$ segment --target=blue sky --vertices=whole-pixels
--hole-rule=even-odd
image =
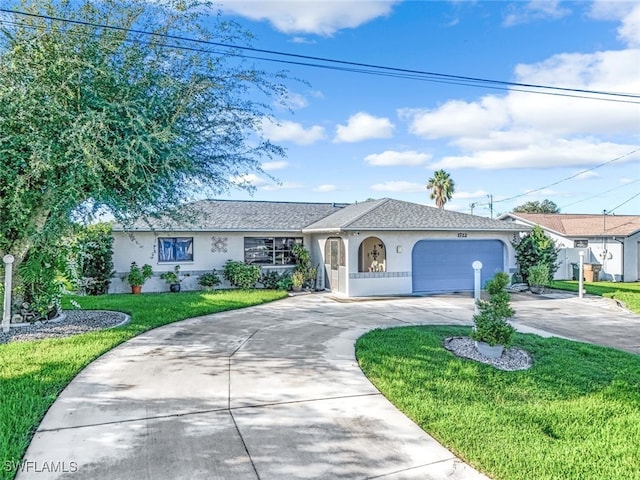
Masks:
[[[474,202],[474,214],[489,216],[489,195],[493,197],[494,216],[528,201],[551,199],[566,213],[591,213],[640,214],[640,182],[640,152],[627,155],[640,147],[640,103],[610,102],[454,85],[289,65],[290,74],[309,83],[289,83],[291,111],[274,109],[275,123],[264,121],[264,135],[287,149],[287,157],[262,165],[278,182],[257,174],[243,178],[257,187],[253,195],[238,189],[221,198],[294,201],[351,202],[386,197],[433,205],[424,186],[435,169],[445,168],[456,182],[456,193],[446,208],[469,213]],[[228,1],[221,3],[222,14],[237,21],[256,35],[253,47],[297,54],[417,70],[523,83],[640,94],[640,3],[628,1],[617,2],[387,1]],[[264,63],[264,69],[275,69],[274,64]]]

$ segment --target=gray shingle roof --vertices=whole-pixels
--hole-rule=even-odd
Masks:
[[[318,231],[387,230],[465,230],[514,231],[529,230],[521,225],[515,225],[511,223],[428,206],[409,202],[385,198],[378,200],[349,205],[337,212],[316,222],[303,230],[307,232]]]
[[[204,200],[184,205],[180,210],[179,221],[166,217],[151,220],[149,224],[142,220],[138,220],[128,230],[146,231],[153,230],[192,231],[275,231],[300,232],[304,227],[317,221],[339,210],[345,204],[249,201],[216,200]],[[114,226],[114,230],[125,230],[121,225]]]
[[[352,204],[251,201],[213,200],[205,200],[187,204],[180,208],[178,220],[168,217],[152,220],[149,224],[141,219],[125,230],[142,231],[158,230],[183,231],[243,231],[266,232],[327,232],[365,230],[456,230],[511,231],[529,230],[529,227],[508,222],[481,217],[388,198]],[[117,224],[113,229],[119,231],[126,229]]]

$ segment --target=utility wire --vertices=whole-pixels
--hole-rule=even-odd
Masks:
[[[632,155],[640,151],[640,148],[631,151],[625,154],[620,156],[597,165],[591,168],[583,170],[577,173],[542,187],[527,191],[527,192],[509,197],[504,199],[496,200],[492,203],[499,203],[508,201],[523,197],[542,190],[546,189],[577,177],[587,172],[597,169],[615,162]]]
[[[80,25],[152,36],[175,40],[183,41],[266,54],[283,56],[350,66],[355,67],[382,70],[386,72],[393,72],[399,76],[410,75],[403,78],[409,78],[413,75],[418,75],[422,79],[426,77],[455,82],[471,82],[471,86],[494,85],[498,85],[504,88],[511,87],[518,87],[540,89],[541,91],[524,90],[529,93],[570,92],[574,94],[600,95],[606,98],[575,95],[579,98],[596,99],[603,100],[612,98],[623,98],[640,99],[640,94],[621,93],[582,89],[503,81],[409,69],[400,68],[320,57],[295,54],[286,52],[233,45],[224,43],[186,37],[182,36],[114,26],[109,25],[37,14],[14,10],[0,8],[0,12]],[[259,57],[255,59],[307,66],[313,66],[320,67],[320,65],[263,58]],[[181,45],[172,45],[171,48],[186,49],[192,49]],[[363,73],[374,73],[358,70],[345,70]],[[638,103],[630,100],[625,103]],[[465,86],[469,83],[460,83]],[[327,65],[321,68],[329,68]]]
[[[596,198],[601,197],[610,192],[621,189],[634,184],[640,182],[640,179],[636,179],[625,184],[621,185],[615,187],[591,196],[586,198],[584,198],[574,202],[560,206],[559,208],[562,209]]]
[[[138,34],[231,49],[317,61],[349,66],[350,67],[338,67],[298,61],[293,61],[245,55],[242,58],[341,71],[410,79],[440,83],[540,94],[631,103],[640,103],[633,101],[616,99],[616,97],[640,99],[640,95],[635,94],[560,87],[503,81],[401,68],[296,54],[285,52],[234,45],[174,35],[127,28],[50,16],[0,8],[0,12],[32,17],[53,21]],[[628,153],[545,186],[517,195],[494,201],[494,204],[517,199],[559,184],[577,177],[583,174],[614,162],[640,151],[636,149]],[[222,54],[226,52],[180,45],[152,42],[140,42],[140,43],[168,48],[206,53]],[[612,212],[640,195],[639,193],[609,211]],[[4,23],[18,25],[14,22],[0,20]],[[584,96],[580,94],[599,95],[603,97]],[[478,207],[487,203],[476,203]],[[39,28],[28,25],[22,25],[32,28]],[[530,88],[542,90],[525,90]],[[572,92],[571,94],[556,92]]]
[[[622,206],[626,204],[632,200],[640,196],[640,192],[639,192],[628,199],[618,205],[612,209],[608,210],[607,209],[607,213],[612,213],[617,209]]]

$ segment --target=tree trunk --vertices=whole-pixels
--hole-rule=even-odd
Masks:
[[[42,231],[51,212],[50,208],[38,207],[34,211],[28,224],[23,231],[23,235],[12,242],[4,254],[9,254],[13,255],[15,259],[13,264],[12,279],[12,287],[14,291],[23,284],[19,271],[20,267],[25,260],[30,250],[35,245],[35,233]],[[44,196],[42,202],[46,201],[47,196]]]

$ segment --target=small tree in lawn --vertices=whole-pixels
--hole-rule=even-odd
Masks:
[[[497,345],[509,346],[512,343],[515,330],[512,326],[507,323],[507,320],[512,317],[515,313],[510,304],[510,294],[505,289],[509,282],[509,276],[503,272],[498,272],[491,280],[486,281],[485,288],[490,297],[489,300],[478,300],[478,305],[479,313],[473,316],[475,327],[471,334],[472,338],[478,341],[484,342],[492,346]]]

